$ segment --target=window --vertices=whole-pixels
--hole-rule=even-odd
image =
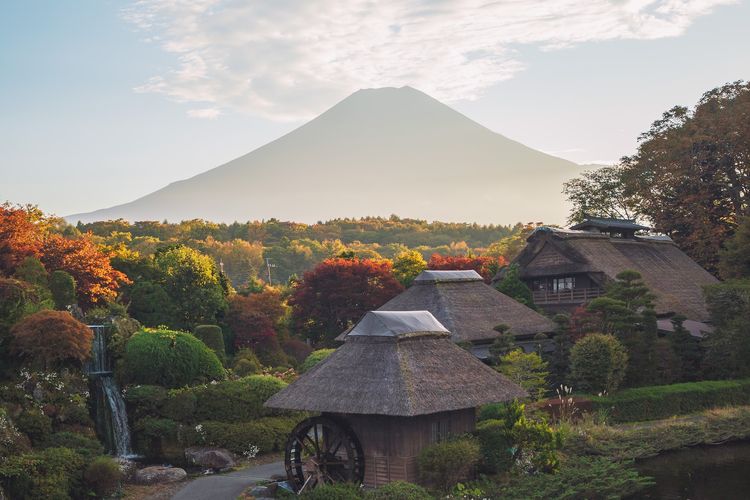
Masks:
[[[553,278],[552,283],[552,289],[554,292],[558,292],[566,290],[571,290],[575,288],[575,277],[570,276],[568,277]]]
[[[447,440],[451,434],[451,422],[450,418],[443,418],[431,422],[431,433],[430,442],[435,443]]]

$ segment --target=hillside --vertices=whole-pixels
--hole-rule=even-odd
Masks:
[[[114,219],[175,221],[196,218],[218,221],[276,219],[309,222],[344,217],[397,215],[432,220],[507,224],[522,221],[563,222],[567,214],[567,206],[561,193],[562,182],[580,172],[581,167],[571,162],[542,153],[495,133],[421,92],[409,87],[359,90],[311,121],[280,138],[230,162],[188,179],[176,182],[130,203],[65,218],[72,222]]]

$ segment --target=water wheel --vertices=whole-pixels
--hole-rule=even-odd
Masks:
[[[355,434],[345,423],[328,417],[313,417],[305,420],[295,427],[286,443],[285,464],[287,477],[298,493],[312,489],[321,484],[341,482],[361,483],[364,477],[364,460],[361,446]]]

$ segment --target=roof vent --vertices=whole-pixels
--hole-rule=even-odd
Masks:
[[[449,331],[428,311],[370,311],[347,333],[349,337],[363,336],[376,337],[404,337],[428,333],[432,334],[449,335]]]
[[[483,278],[475,270],[427,270],[422,272],[415,278],[414,283],[427,283],[450,282],[483,281]]]

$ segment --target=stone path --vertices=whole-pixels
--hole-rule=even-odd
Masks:
[[[173,496],[171,500],[234,500],[247,488],[260,481],[268,480],[275,475],[285,476],[284,462],[280,461],[248,468],[230,473],[206,476],[194,480],[187,484]]]

